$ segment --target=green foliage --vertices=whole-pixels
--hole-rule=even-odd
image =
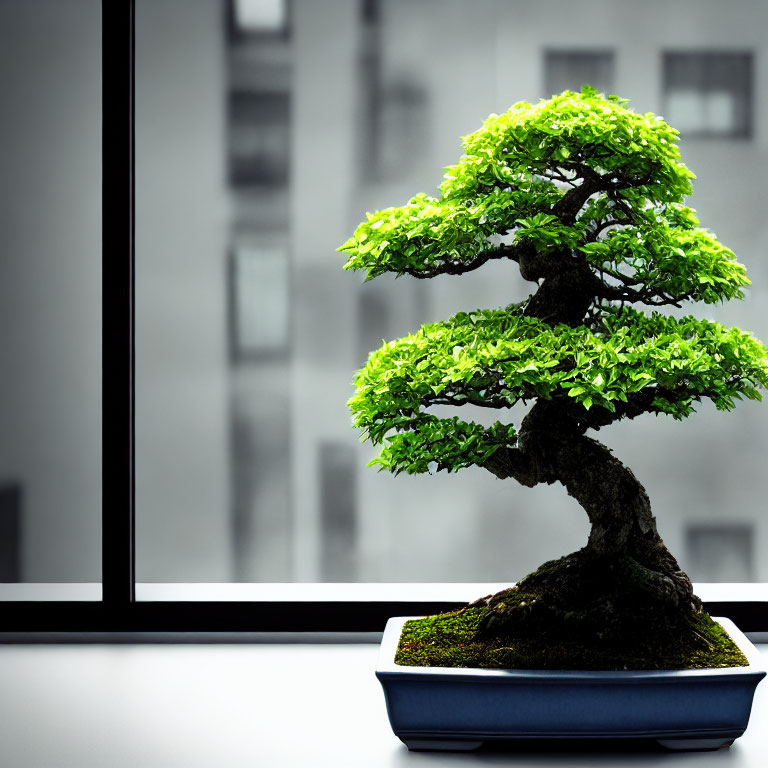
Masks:
[[[404,471],[411,475],[441,470],[454,471],[474,465],[482,465],[502,445],[514,445],[516,437],[514,427],[497,422],[487,429],[478,424],[465,422],[455,418],[438,418],[429,414],[422,414],[405,420],[395,416],[396,429],[402,430],[389,435],[385,439],[386,444],[378,456],[370,462],[369,466],[378,466],[398,474]],[[390,420],[383,418],[382,425]]]
[[[495,249],[487,241],[488,237],[507,228],[509,217],[515,214],[514,201],[501,190],[495,190],[473,205],[442,202],[422,194],[415,196],[406,206],[385,209],[374,214],[368,214],[367,220],[357,228],[352,238],[339,249],[350,251],[350,256],[345,269],[367,269],[369,279],[389,271],[401,274],[433,265],[468,262]]]
[[[750,282],[732,252],[717,242],[715,236],[700,228],[694,212],[681,204],[695,175],[682,164],[677,145],[678,132],[652,113],[640,115],[628,109],[624,100],[600,95],[587,87],[579,94],[567,92],[534,106],[522,101],[502,115],[491,115],[478,131],[464,138],[465,153],[458,164],[447,169],[439,199],[420,194],[404,205],[370,214],[340,250],[348,252],[347,269],[367,271],[367,280],[387,272],[428,276],[443,271],[464,271],[492,258],[514,258],[514,246],[531,245],[540,253],[566,249],[583,253],[598,273],[628,285],[644,284],[639,300],[702,300],[709,303],[741,296],[740,288]],[[570,210],[555,213],[557,204],[580,184],[594,185],[594,192],[574,216]],[[489,238],[514,234],[510,249],[499,249]]]
[[[513,188],[535,175],[555,181],[559,178],[552,170],[579,171],[582,166],[613,179],[642,179],[637,189],[650,201],[656,203],[678,201],[691,192],[690,180],[696,176],[681,163],[677,146],[678,132],[653,113],[640,115],[627,108],[628,101],[613,96],[603,97],[591,88],[585,87],[580,94],[568,91],[535,105],[520,101],[502,115],[491,115],[479,130],[463,139],[465,154],[458,164],[449,168],[441,188],[445,199],[468,199],[500,185]]]
[[[592,307],[579,326],[553,325],[525,314],[527,304],[459,314],[445,322],[425,325],[416,333],[381,346],[355,378],[356,392],[350,401],[355,425],[384,450],[373,464],[392,471],[414,473],[484,464],[501,446],[515,446],[515,428],[498,422],[491,429],[456,419],[441,419],[429,410],[435,406],[471,404],[499,410],[537,399],[562,400],[584,423],[597,429],[617,419],[651,411],[684,419],[702,397],[710,397],[718,408],[730,409],[738,398],[760,399],[758,387],[768,386],[768,351],[751,334],[688,316],[677,319],[630,309],[628,302],[656,306],[691,301],[710,303],[742,297],[742,287],[749,284],[745,269],[683,203],[695,175],[680,162],[676,131],[652,113],[640,115],[627,108],[627,101],[585,87],[581,93],[566,92],[536,105],[520,102],[503,115],[491,115],[479,130],[463,139],[464,156],[447,170],[438,198],[419,194],[406,204],[370,214],[340,249],[348,254],[345,269],[364,270],[367,280],[389,271],[423,278],[469,271],[494,258],[535,265],[524,273],[536,278],[576,264],[595,277]]]
[[[704,229],[670,225],[666,219],[649,209],[637,217],[643,223],[611,230],[604,239],[578,246],[578,250],[586,255],[588,262],[604,275],[614,279],[617,283],[641,288],[653,304],[653,298],[675,301],[686,300],[703,301],[710,304],[734,298],[743,298],[741,287],[750,284],[744,266],[737,261],[733,253],[719,242],[714,234]],[[693,211],[681,207],[666,207],[667,214],[685,214],[687,221],[696,221]]]
[[[668,414],[679,419],[691,414],[694,403],[707,396],[721,409],[731,409],[738,398],[760,399],[759,386],[768,386],[768,352],[750,333],[691,317],[677,319],[654,312],[650,317],[629,307],[604,309],[597,327],[557,325],[553,328],[541,320],[523,315],[523,307],[460,313],[444,322],[425,325],[416,333],[386,344],[370,354],[368,362],[355,378],[356,391],[349,403],[356,424],[373,442],[387,445],[373,464],[393,471],[424,472],[434,469],[456,469],[484,462],[501,445],[515,446],[515,428],[498,424],[489,429],[454,419],[439,419],[425,410],[437,405],[474,405],[500,409],[538,398],[574,401],[586,410],[603,409],[618,418],[629,413],[621,408],[643,393],[643,411]]]

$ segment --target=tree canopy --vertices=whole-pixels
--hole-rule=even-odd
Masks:
[[[581,429],[597,428],[650,411],[684,419],[704,396],[726,410],[740,398],[760,399],[759,387],[768,386],[768,350],[749,333],[692,317],[672,318],[652,308],[694,301],[713,303],[743,297],[742,288],[749,284],[745,268],[683,202],[695,175],[679,160],[678,132],[653,113],[636,114],[626,101],[585,87],[581,93],[567,92],[533,105],[521,101],[503,115],[491,115],[479,130],[463,139],[464,153],[458,164],[448,168],[438,198],[419,194],[405,205],[369,214],[341,249],[349,255],[344,268],[365,271],[368,280],[387,272],[421,278],[469,272],[494,259],[510,259],[538,289],[525,300],[502,309],[482,309],[424,326],[413,335],[384,344],[357,375],[350,405],[357,426],[384,450],[372,463],[399,473],[484,466],[497,450],[516,446],[516,427],[500,421],[489,428],[455,418],[440,418],[429,410],[438,405],[472,405],[503,410],[519,402],[558,401]]]

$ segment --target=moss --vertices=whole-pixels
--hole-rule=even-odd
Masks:
[[[412,666],[516,669],[627,670],[689,669],[746,666],[747,660],[725,631],[705,613],[694,614],[687,621],[687,626],[671,635],[647,634],[639,644],[625,638],[622,642],[599,640],[588,643],[574,641],[509,638],[476,639],[476,631],[488,607],[474,607],[406,622],[395,658],[397,665]]]

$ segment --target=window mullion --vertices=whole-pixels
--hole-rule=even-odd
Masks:
[[[134,100],[135,0],[111,0],[102,4],[102,96],[103,100],[102,141],[102,371],[103,384],[102,407],[102,575],[104,604],[117,607],[135,602],[135,561],[134,382],[134,262],[135,258],[134,185]]]

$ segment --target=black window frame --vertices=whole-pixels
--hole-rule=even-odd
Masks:
[[[74,633],[84,640],[97,635],[100,642],[128,634],[197,633],[264,633],[309,632],[360,633],[381,632],[390,615],[422,615],[461,607],[462,601],[386,600],[290,601],[137,601],[135,587],[134,355],[134,223],[134,39],[135,0],[104,0],[102,4],[103,134],[103,214],[102,254],[103,274],[103,396],[102,601],[3,601],[0,605],[0,636],[34,640],[51,634]],[[768,632],[768,601],[733,600],[704,603],[710,613],[732,618],[743,631]]]

